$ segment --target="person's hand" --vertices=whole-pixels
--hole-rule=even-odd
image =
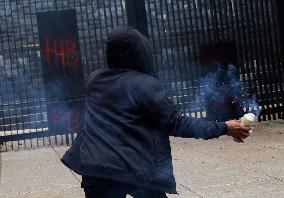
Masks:
[[[241,141],[242,140],[250,136],[250,132],[248,132],[252,129],[250,127],[246,127],[241,125],[241,121],[237,120],[230,120],[225,122],[228,127],[228,131],[227,135],[236,138],[236,139]]]

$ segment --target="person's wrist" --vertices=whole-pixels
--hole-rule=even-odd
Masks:
[[[228,124],[225,122],[219,122],[219,126],[222,126],[220,127],[221,129],[221,135],[228,135],[228,129],[229,131]]]

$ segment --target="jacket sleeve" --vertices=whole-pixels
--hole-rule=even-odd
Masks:
[[[142,86],[138,86],[135,90],[135,98],[136,103],[142,110],[146,116],[159,126],[160,129],[168,133],[168,135],[177,137],[203,139],[210,139],[217,138],[222,135],[226,134],[228,130],[227,125],[223,122],[211,122],[204,119],[193,118],[182,114],[179,110],[177,110],[174,106],[168,99],[164,88],[162,84],[157,80],[152,79],[150,80],[144,81]]]

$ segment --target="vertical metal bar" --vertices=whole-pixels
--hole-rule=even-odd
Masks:
[[[189,62],[191,61],[188,61],[188,64],[185,65],[186,71],[186,73],[187,83],[190,79],[191,85],[190,83],[190,87],[188,83],[188,96],[189,100],[192,100],[196,94],[195,92],[195,88],[196,86],[194,77],[196,72],[195,69],[197,67],[191,67],[189,72],[188,66],[189,67],[192,63]],[[185,10],[185,0],[182,0],[183,10],[182,15],[183,13],[183,18],[185,29],[186,34],[185,39],[186,40],[185,43],[187,51],[187,58],[188,60],[192,59],[193,56],[189,53],[191,53],[189,37],[190,34],[188,29],[191,27],[188,27],[188,20],[192,20],[190,18],[190,16],[187,21],[187,16]],[[189,112],[187,113],[192,113],[191,109],[193,102],[191,101],[189,101]],[[194,110],[195,117],[197,117],[196,113]],[[187,4],[187,7],[190,8],[190,5]],[[185,57],[186,59],[186,54]]]
[[[206,28],[207,26],[207,34],[206,39],[208,39],[204,42],[210,43],[212,42],[211,33],[213,31],[210,31],[210,23],[209,18],[210,18],[208,13],[209,9],[208,10],[207,0],[204,0],[205,16],[206,17],[204,17],[206,21],[205,26]]]
[[[126,6],[126,12],[128,21],[128,25],[133,27],[137,29],[144,35],[148,37],[149,35],[148,30],[145,4],[145,0],[125,0]]]
[[[71,137],[71,144],[73,144],[75,140],[75,137],[73,132],[70,133]],[[68,9],[72,9],[72,7],[69,1],[69,0],[68,1]],[[85,74],[85,68],[84,66],[83,71]],[[77,16],[77,11],[76,13],[76,18]],[[73,9],[77,10],[75,8],[75,7]],[[93,17],[94,17],[93,13],[92,16]],[[77,25],[78,27],[78,24]]]
[[[196,20],[197,20],[196,24],[197,24],[198,33],[200,40],[198,46],[199,44],[199,51],[201,45],[206,43],[206,32],[204,23],[203,19],[205,15],[203,15],[202,10],[203,5],[201,1],[202,0],[195,0],[195,10],[197,18]],[[203,65],[204,64],[200,64],[199,71],[200,74],[204,74],[207,73],[207,72],[203,66]],[[200,104],[199,104],[201,115],[202,117],[202,111],[204,107],[203,105],[202,107],[202,101],[199,101]],[[202,92],[200,80],[199,83],[199,95],[200,95],[204,94]],[[200,18],[200,26],[198,26],[199,22],[199,20]],[[198,17],[198,11],[199,12],[199,19]],[[198,3],[199,1],[199,5]],[[201,30],[201,34],[200,32]],[[202,38],[201,36],[202,34]],[[201,63],[201,61],[199,62]],[[200,60],[200,57],[199,58]]]
[[[196,49],[196,45],[195,40],[196,42],[196,37],[194,32],[193,17],[192,11],[189,7],[188,14],[189,12],[189,16],[188,16],[191,32],[190,31],[191,37],[192,46],[192,50],[191,54],[193,54],[194,62],[197,62],[198,56],[195,50],[193,49]],[[187,0],[187,3],[190,8],[191,5],[190,0]],[[196,71],[195,76],[197,76],[197,72]],[[194,66],[195,68],[197,67],[195,66]]]
[[[113,29],[114,24],[113,20],[112,9],[111,10],[112,7],[111,2],[112,1],[108,0],[108,5],[109,11],[110,17],[109,15],[110,23],[110,24]]]
[[[182,14],[184,14],[185,10],[184,4],[184,0],[182,0],[181,4],[182,6],[182,8],[180,8],[180,4],[178,3],[177,2],[178,21],[179,30],[181,37],[181,42],[182,50],[181,48],[182,58],[182,62],[181,60],[182,66],[181,72],[182,80],[182,90],[185,90],[183,95],[184,105],[184,113],[186,114],[191,112],[189,112],[190,102],[190,86],[188,82],[190,81],[189,72],[187,66],[187,58],[185,50],[187,49],[188,51],[188,46],[186,46],[186,44],[187,42],[183,32],[186,27],[186,20]],[[193,79],[192,77],[191,80]]]
[[[1,106],[2,110],[0,112],[3,112],[0,114],[4,115],[2,117],[3,122],[2,120],[3,125],[0,126],[3,127],[3,131],[4,137],[7,135],[6,132],[5,115],[4,110],[4,105],[2,97],[2,95],[0,95]],[[4,144],[5,148],[6,153],[7,151],[7,146],[6,142],[3,142],[1,141],[2,135],[0,137],[0,150]],[[2,41],[2,36],[0,36],[0,41]],[[6,81],[7,80],[5,77],[4,81],[5,79],[5,84],[7,84]],[[1,28],[0,26],[0,30],[1,32]],[[2,84],[1,87],[2,89]],[[2,45],[1,46],[2,48]]]
[[[275,32],[274,42],[276,43],[276,44],[277,62],[279,68],[280,74],[281,72],[280,78],[283,79],[284,79],[284,64],[282,64],[283,62],[283,55],[281,55],[281,51],[282,53],[284,50],[284,46],[283,29],[283,20],[280,19],[281,15],[281,10],[282,12],[284,7],[283,5],[283,1],[277,0],[272,0],[272,6],[271,4],[272,10],[272,14],[273,22],[272,27],[274,28]],[[281,50],[281,46],[283,49],[283,50]],[[282,106],[283,107],[284,109],[284,106]],[[284,90],[283,93],[284,94]],[[284,95],[283,96],[284,99]]]
[[[104,65],[106,65],[105,61],[106,59],[106,54],[105,56],[106,52],[104,46],[103,35],[103,31],[102,31],[103,29],[101,16],[100,11],[99,4],[98,0],[96,0],[97,2],[97,7],[99,20],[99,24],[100,28],[98,29],[100,29],[100,33],[101,47],[103,54]]]
[[[275,72],[275,64],[273,54],[272,37],[270,26],[270,23],[268,2],[269,0],[262,2],[262,13],[264,20],[265,44],[267,48],[268,61],[267,62],[267,69],[269,77],[270,91],[270,105],[269,103],[270,111],[270,115],[274,121],[276,118],[275,105],[278,103],[277,100],[276,92],[274,91],[276,86],[276,82],[277,78]]]
[[[225,33],[224,40],[231,42],[232,42],[229,28],[228,27],[228,20],[227,16],[228,12],[227,7],[227,3],[225,3],[229,0],[219,0],[222,7],[221,6],[221,11],[223,11],[222,15],[222,19],[223,23],[222,23]]]
[[[224,0],[224,4],[225,10],[224,8],[225,15],[224,19],[225,21],[225,25],[227,29],[228,32],[226,33],[228,34],[227,39],[228,41],[233,42],[234,40],[234,35],[233,37],[234,32],[233,32],[231,27],[230,29],[229,14],[230,10],[229,12],[227,1],[229,0]]]
[[[107,37],[108,33],[109,33],[108,26],[108,22],[107,17],[108,19],[107,14],[107,10],[105,9],[107,9],[105,4],[105,0],[102,4],[103,4],[103,12],[105,24],[105,32],[106,32],[105,36]]]
[[[61,140],[61,144],[63,144],[64,138],[64,136],[61,132],[60,134]],[[48,4],[48,1],[46,2],[47,10],[48,11],[55,11],[51,9],[50,8]],[[60,99],[61,101],[61,98]]]
[[[280,48],[280,52],[282,57],[281,62],[283,63],[284,53],[284,23],[283,18],[281,18],[284,7],[283,0],[274,0],[274,13],[276,13],[276,17],[278,29],[279,35]],[[282,69],[284,69],[284,65],[282,64]]]
[[[173,1],[172,0],[170,4],[171,12],[170,14],[170,9],[167,9],[167,15],[168,19],[170,19],[170,15],[172,15],[173,27],[175,40],[173,40],[171,35],[170,34],[171,45],[171,49],[173,56],[173,61],[175,74],[177,94],[177,97],[179,97],[181,93],[180,101],[182,103],[178,105],[180,106],[182,111],[185,115],[185,100],[184,98],[185,94],[183,90],[183,83],[184,77],[183,79],[181,73],[184,73],[180,70],[182,69],[181,63],[182,64],[181,60],[179,42],[177,28],[177,21],[178,21],[175,16],[175,11],[173,3]],[[172,20],[168,20],[168,24],[169,30],[173,28],[170,27],[170,21]],[[180,84],[182,85],[178,86],[179,82],[179,81],[181,81]],[[178,4],[178,2],[175,3]],[[180,15],[177,16],[180,17]],[[176,57],[175,55],[176,53]]]
[[[267,98],[268,98],[266,106],[267,108],[266,112],[269,120],[271,120],[271,102],[271,98],[269,98],[269,92],[271,95],[271,85],[269,76],[271,75],[269,65],[268,67],[269,55],[269,51],[266,40],[267,36],[266,29],[266,25],[265,20],[266,16],[264,14],[263,7],[263,3],[261,0],[259,3],[259,16],[261,19],[261,33],[262,37],[261,41],[263,45],[263,52],[266,56],[264,63],[264,67],[265,79],[265,85]],[[265,57],[264,55],[263,57]]]
[[[114,0],[115,16],[117,17],[115,17],[116,19],[116,25],[118,26],[119,25],[119,21],[118,10],[118,5],[117,0]]]
[[[106,56],[105,55],[106,51],[104,45],[103,37],[103,33],[102,29],[103,29],[101,17],[100,13],[99,2],[100,1],[96,0],[97,4],[97,9],[99,13],[98,16],[100,34],[101,46],[103,56],[103,60],[105,61],[106,60]],[[106,62],[104,62],[104,65],[105,66],[106,66]]]
[[[43,0],[40,0],[40,4],[42,9],[42,12],[47,11],[49,11],[48,2],[47,2],[45,7]],[[57,138],[55,135],[55,141],[57,146]],[[35,1],[35,11],[37,9],[36,6],[37,1],[36,3]],[[46,103],[50,103],[50,101],[47,101],[46,98],[44,99],[48,102]],[[37,146],[39,146],[38,141],[37,142]],[[48,105],[46,105],[46,108],[48,108]],[[47,122],[49,118],[47,117]],[[50,130],[48,127],[48,132]],[[46,115],[48,116],[48,114]]]
[[[237,1],[236,3],[236,0],[232,0],[232,7],[233,7],[235,12],[233,13],[235,14],[233,19],[234,19],[235,30],[235,34],[238,38],[238,46],[240,59],[238,63],[239,67],[240,74],[242,81],[242,83],[246,85],[247,79],[246,71],[245,66],[247,58],[245,51],[246,49],[245,44],[243,31],[242,26],[242,20],[240,14],[239,14],[241,8],[237,5],[239,5]],[[247,104],[243,104],[243,105],[247,110]]]
[[[19,16],[18,1],[19,0],[14,1],[16,2],[16,6],[17,20],[19,27],[19,34],[21,41],[21,55],[24,56],[23,45],[23,39],[22,32],[23,32],[21,28],[20,20]],[[28,109],[28,117],[29,127],[31,130],[31,126],[30,123],[31,125],[30,114],[31,116],[30,109],[30,101],[28,95],[28,89],[26,85],[24,85],[25,87],[25,91],[27,95],[26,97]],[[23,66],[23,72],[25,79],[24,79],[26,84],[26,80],[27,82],[25,75],[26,77],[26,73],[24,65]],[[24,123],[25,121],[23,120],[23,126],[24,124],[23,133],[25,133],[25,123]],[[21,97],[21,102],[24,99],[22,95]],[[28,57],[30,61],[30,55],[28,52]],[[30,138],[31,147],[32,146],[32,142]],[[30,67],[30,71],[32,71],[31,69]],[[24,22],[25,24],[25,21]]]
[[[26,42],[28,42],[27,26],[26,17],[25,9],[23,5],[22,10],[24,23],[25,33]],[[29,68],[30,72],[32,71],[31,64],[31,57],[29,51],[28,52],[28,56]],[[31,77],[30,82],[32,85],[32,89],[34,90],[35,88],[33,87],[34,83],[34,82]],[[36,121],[36,133],[37,131],[37,127],[38,129],[37,124],[37,118]],[[32,141],[30,139],[31,147],[33,147]],[[24,4],[23,0],[20,2],[23,4]],[[35,112],[35,116],[36,118],[36,114]],[[32,43],[35,44],[35,42]],[[23,45],[23,44],[24,43],[20,44]],[[27,92],[29,91],[27,90],[26,90]],[[36,104],[36,102],[33,103]],[[32,35],[34,36],[33,33]],[[38,142],[38,137],[37,140]],[[22,45],[21,47],[23,47]],[[20,26],[20,23],[19,24]]]
[[[262,116],[264,121],[266,121],[267,110],[268,98],[268,91],[265,79],[267,79],[267,77],[265,71],[266,70],[264,64],[265,66],[265,62],[264,60],[265,54],[263,51],[264,45],[263,47],[262,36],[262,32],[261,30],[262,26],[261,21],[261,17],[259,11],[258,2],[253,2],[255,16],[256,26],[257,37],[259,45],[260,62],[261,73],[261,77],[262,81],[261,82],[262,92],[261,96],[262,100],[262,104],[261,104],[263,111],[262,111],[263,116]]]
[[[170,93],[171,100],[174,101],[174,96],[172,90],[172,79],[170,66],[169,55],[170,57],[168,50],[168,45],[166,33],[166,30],[163,11],[163,5],[161,1],[161,0],[159,2],[159,10],[157,10],[157,13],[158,15],[160,11],[161,24],[161,28],[160,31],[162,32],[164,43],[161,39],[161,44],[162,44],[161,48],[162,54],[160,55],[164,57],[163,50],[165,51],[166,59],[165,67],[168,73],[167,76],[167,82],[169,89],[168,88],[168,93]],[[157,25],[160,23],[159,19],[158,17],[157,24]],[[163,64],[164,62],[164,61],[163,57],[161,57]]]
[[[71,144],[73,144],[75,140],[75,137],[73,132],[71,132]],[[68,0],[68,9],[72,9],[72,8],[76,10],[76,8],[71,6],[70,4],[70,0]],[[85,75],[85,68],[83,68],[83,71]],[[76,12],[76,18],[77,16],[77,10]],[[93,15],[92,13],[92,17],[95,17]],[[77,25],[78,27],[78,24]]]
[[[195,0],[193,2],[193,10],[194,14],[195,26],[193,26],[193,30],[196,29],[197,38],[196,36],[197,43],[196,48],[194,50],[196,53],[198,58],[197,60],[197,64],[200,66],[196,68],[197,73],[196,74],[197,76],[198,86],[196,87],[198,95],[201,95],[200,83],[201,73],[203,69],[201,67],[203,66],[200,63],[199,49],[200,49],[201,44],[200,33],[199,35],[200,31],[198,16],[197,12],[198,6]],[[199,111],[199,108],[195,110]],[[195,34],[195,32],[192,33]],[[200,103],[199,106],[200,107]]]
[[[165,82],[168,86],[168,90],[167,88],[168,94],[170,91],[171,95],[170,96],[172,101],[174,101],[173,95],[171,89],[171,72],[169,68],[169,60],[168,47],[167,38],[165,33],[166,27],[165,29],[165,24],[163,19],[162,4],[161,0],[159,0],[158,5],[159,8],[158,9],[156,3],[154,4],[155,8],[156,16],[156,22],[158,30],[158,35],[160,44],[161,56],[160,54],[161,60],[161,62],[164,66],[166,68],[167,74],[166,78],[167,82]],[[166,63],[164,63],[164,58],[163,50],[165,51],[166,57]],[[159,13],[161,18],[162,19],[161,24],[158,16]],[[159,27],[159,22],[161,25],[161,30]],[[162,37],[164,41],[162,44]]]
[[[193,3],[194,1],[193,6],[194,4],[193,10],[194,14],[195,26],[197,32],[197,36],[198,34],[196,41],[197,39],[197,48],[195,48],[196,52],[198,47],[199,48],[201,44],[201,39],[199,35],[200,31],[198,16],[197,11],[198,8],[197,7],[196,1],[194,0]],[[198,54],[197,52],[196,54]]]
[[[123,5],[125,5],[122,3],[126,1],[123,0],[120,0],[120,6],[121,4],[120,8],[122,13],[122,16],[123,24],[126,24],[125,15],[125,13]]]
[[[244,61],[243,60],[243,55],[241,39],[240,34],[240,27],[239,27],[236,13],[238,10],[236,11],[236,8],[234,3],[233,0],[231,0],[228,6],[229,8],[228,16],[229,20],[230,27],[232,30],[233,39],[236,41],[237,49],[239,58],[238,61],[239,68],[238,69],[239,76],[241,77],[241,82],[244,83],[243,81],[244,77],[243,73],[244,73],[242,68],[241,65],[242,65]],[[242,104],[242,108],[244,105],[245,104]]]
[[[62,144],[65,137],[66,145],[69,145],[69,133],[67,130],[65,133],[65,130],[61,136],[62,138]],[[63,6],[63,2],[61,2],[65,0],[59,0],[60,5],[61,3],[61,8],[59,9],[63,10],[64,9]],[[87,14],[87,20],[89,24],[88,15],[88,11],[86,7]],[[75,98],[71,98],[70,101],[71,101]],[[57,7],[56,5],[56,9],[57,11]],[[56,0],[56,4],[57,2],[57,0]],[[84,5],[86,6],[86,4]],[[70,133],[72,133],[71,131]]]
[[[255,25],[255,21],[253,11],[253,6],[251,1],[248,1],[246,6],[247,20],[249,22],[247,29],[249,32],[249,38],[248,42],[249,42],[250,49],[249,49],[251,56],[250,60],[251,62],[250,64],[251,68],[253,83],[254,83],[253,86],[254,93],[257,97],[256,100],[258,100],[258,85],[262,83],[259,83],[260,75],[260,71],[258,67],[259,61],[259,53],[257,49],[258,48],[257,43],[257,39]],[[259,109],[258,105],[256,110],[260,110]]]
[[[46,0],[46,7],[48,11],[51,11],[49,5],[48,1],[50,0]]]
[[[200,93],[198,86],[200,85],[200,81],[199,80],[200,76],[197,66],[198,68],[198,60],[199,56],[197,51],[196,50],[198,46],[196,43],[197,40],[198,42],[198,35],[195,34],[193,21],[194,17],[193,9],[191,9],[191,4],[190,0],[187,0],[187,3],[189,7],[188,12],[188,16],[190,27],[189,27],[191,31],[190,30],[191,40],[191,52],[193,59],[193,60],[191,63],[191,70],[193,73],[194,79],[193,77],[193,82],[194,82],[192,90],[196,101],[195,104],[197,101],[196,99]],[[193,112],[195,117],[197,117],[197,113],[196,108],[191,107],[191,113]]]
[[[215,0],[210,0],[209,3],[210,1],[210,6],[213,11],[210,13],[212,13],[212,17],[211,15],[213,22],[213,31],[214,29],[213,33],[214,31],[215,41],[217,41],[217,43],[220,39],[219,35],[218,22],[217,14],[216,13],[217,11],[215,3]]]
[[[11,98],[10,95],[8,86],[7,82],[8,78],[7,71],[8,69],[6,68],[5,53],[3,53],[3,62],[4,70],[5,82],[5,86],[7,97],[7,101],[8,99],[6,106],[7,106],[8,114],[9,125],[11,134],[12,134],[12,124],[11,119],[10,119],[12,115],[11,112],[10,104],[12,103],[10,99]],[[6,128],[5,117],[4,108],[1,109],[3,109],[3,116],[4,132],[5,137],[6,135]],[[3,44],[4,44],[3,40],[3,34],[0,34],[1,48],[3,52],[5,52]],[[3,105],[3,100],[1,100],[2,106],[3,107],[6,105],[4,103]],[[13,149],[13,143],[11,140],[10,144],[11,142],[12,151]],[[0,25],[0,32],[4,32]],[[7,145],[5,141],[5,146],[7,152]],[[4,6],[4,10],[5,12],[5,8]],[[8,30],[7,28],[7,32],[8,34]],[[13,98],[14,100],[15,102],[15,98]],[[9,42],[9,41],[10,40],[6,41]],[[6,21],[6,16],[5,19]],[[7,39],[9,38],[8,36]]]
[[[88,63],[89,58],[88,53],[86,39],[87,37],[85,33],[85,27],[83,13],[82,7],[82,3],[81,1],[83,0],[79,0],[79,8],[80,6],[79,10],[80,20],[78,21],[82,22],[78,25],[82,25],[81,26],[80,30],[81,29],[82,35],[83,37],[79,39],[81,39],[83,43],[83,47],[80,49],[83,49],[83,51],[82,55],[84,55],[84,58],[85,62],[83,64],[87,65]],[[76,1],[77,0],[74,0],[74,5]]]
[[[212,0],[205,0],[205,6],[207,11],[206,14],[208,27],[209,31],[208,36],[209,34],[210,43],[215,42],[216,42],[217,38],[216,40],[216,31],[217,33],[216,29],[215,20],[216,22],[215,12],[212,5]]]
[[[42,9],[43,12],[45,8],[44,9],[44,5],[42,1],[43,0],[40,0]],[[58,145],[58,140],[56,134],[55,137],[55,144]],[[50,101],[45,100],[47,101],[47,105],[46,108],[48,108],[48,106],[50,102]],[[50,130],[48,127],[48,132],[50,132]],[[47,118],[47,122],[48,120],[50,118]],[[61,138],[62,139],[63,139],[62,135]],[[49,12],[49,9],[48,10]],[[48,112],[48,109],[47,110]],[[48,117],[48,114],[47,115]]]
[[[53,4],[54,2],[54,10],[58,11],[56,10],[58,10],[57,4],[57,0],[54,0]]]
[[[279,18],[280,18],[281,14],[280,14],[283,9],[283,1],[277,0],[273,0],[272,3],[272,4],[273,26],[276,32],[275,31],[275,36],[274,41],[276,45],[276,51],[277,63],[279,75],[279,85],[278,89],[280,93],[280,97],[279,100],[281,104],[281,108],[279,105],[279,109],[278,111],[281,118],[284,119],[284,102],[283,104],[284,98],[284,82],[283,84],[284,78],[284,72],[283,57],[281,54],[281,47],[282,45],[282,50],[284,50],[283,46],[283,21],[282,24]],[[282,37],[282,42],[281,40]]]
[[[269,80],[270,88],[270,99],[271,103],[269,104],[270,110],[270,115],[272,115],[272,119],[276,121],[276,114],[275,107],[278,103],[278,95],[276,90],[277,84],[277,77],[275,65],[274,54],[273,55],[274,50],[273,43],[271,26],[270,20],[270,16],[269,1],[271,1],[272,0],[263,1],[262,10],[264,20],[264,24],[265,34],[264,36],[266,40],[267,53],[269,62],[269,65],[267,65],[268,74],[270,78],[267,80]]]
[[[206,42],[206,31],[204,23],[205,17],[205,15],[203,15],[203,9],[204,1],[202,4],[202,0],[197,0],[196,3],[196,4],[198,8],[198,10],[195,10],[199,12],[200,24],[201,34],[199,34],[203,36],[201,37],[202,39],[200,43],[201,44],[205,44]]]
[[[63,10],[64,10],[64,6],[63,1],[67,1],[65,0],[55,0],[54,10],[56,11]],[[60,4],[60,9],[59,7]]]
[[[251,80],[250,76],[252,72],[251,73],[250,66],[250,60],[252,56],[249,49],[248,51],[248,47],[250,45],[246,42],[248,42],[249,35],[247,35],[247,31],[249,27],[247,27],[247,22],[246,17],[243,10],[245,6],[243,0],[241,0],[240,2],[239,0],[239,5],[238,10],[239,8],[239,12],[238,16],[239,16],[240,27],[242,38],[243,45],[242,48],[243,48],[244,60],[245,64],[242,66],[244,71],[245,78],[245,82],[246,88],[247,89],[247,85],[248,85],[249,91],[249,97],[251,97],[251,92],[253,88],[252,87]],[[249,104],[245,104],[247,109],[249,110]],[[244,92],[247,94],[247,90]]]
[[[7,31],[8,47],[10,63],[12,62],[12,55],[11,57],[12,52],[11,51],[12,47],[10,45],[10,41],[8,31],[9,33],[8,28],[9,30],[8,26],[8,22],[7,19],[8,19],[6,7],[5,4],[7,3],[4,3],[4,9],[5,19]],[[12,22],[11,23],[12,27],[13,41],[14,45],[14,49],[16,50],[15,41],[15,34],[14,29],[13,18],[11,18]],[[16,125],[17,135],[19,135],[18,120],[18,116],[16,116]],[[17,98],[16,98],[14,94],[14,107],[17,108],[16,103]],[[12,63],[11,66],[11,71],[13,77],[14,75],[13,69],[12,67]],[[18,139],[18,148],[20,144],[19,140]],[[23,121],[23,116],[21,116],[21,117]],[[26,146],[25,142],[24,140],[24,145]],[[10,8],[11,6],[11,1],[10,3]],[[17,63],[17,67],[18,69],[18,65]],[[20,96],[22,95],[20,92]],[[14,86],[13,89],[15,89]],[[16,113],[17,115],[17,112]]]
[[[154,32],[154,28],[153,19],[151,13],[152,13],[151,10],[150,2],[148,0],[144,3],[147,3],[148,13],[148,19],[151,33],[150,31],[151,36],[150,34],[149,38],[151,39],[153,47],[153,51],[154,55],[153,53],[154,63],[157,71],[159,72],[157,74],[160,78],[160,68],[161,70],[160,66],[163,67],[163,64],[159,63],[157,58],[158,54],[158,50],[156,44],[156,37]],[[167,82],[165,80],[165,75],[163,74],[162,73],[163,82]],[[162,69],[163,73],[165,72],[165,69]]]
[[[94,32],[96,47],[95,46],[96,50],[97,60],[99,65],[101,65],[100,55],[99,52],[98,47],[99,49],[98,38],[97,33],[96,20],[98,19],[95,19],[94,14],[95,13],[94,8],[93,1],[91,4],[92,12],[92,16],[94,28]],[[98,13],[100,12],[98,11],[97,11]],[[96,67],[93,68],[96,69]]]
[[[259,21],[260,27],[259,25],[260,37],[260,41],[262,45],[261,50],[262,48],[262,59],[263,57],[262,73],[264,74],[265,94],[266,98],[265,109],[265,113],[268,118],[268,120],[271,120],[270,107],[271,102],[271,98],[268,96],[271,94],[269,78],[269,72],[270,74],[268,67],[268,54],[266,41],[265,36],[266,38],[266,33],[264,19],[265,16],[263,15],[262,8],[262,1],[259,1],[257,5]]]
[[[179,71],[181,72],[182,80],[182,89],[186,90],[186,95],[183,94],[183,100],[186,101],[184,105],[185,107],[184,111],[185,113],[186,114],[191,113],[190,106],[190,90],[189,79],[192,82],[194,82],[192,75],[190,79],[189,74],[187,61],[185,60],[189,59],[189,57],[187,58],[185,51],[185,47],[188,51],[189,54],[190,50],[189,51],[188,35],[184,36],[184,35],[183,29],[184,31],[183,24],[185,28],[187,28],[186,26],[187,22],[185,17],[185,13],[184,0],[182,0],[181,5],[183,5],[181,9],[180,6],[180,4],[178,2],[177,5],[178,19],[179,29],[181,37],[182,55],[183,56],[182,58],[183,70]],[[191,87],[193,83],[191,83]],[[184,24],[182,22],[183,20]],[[183,38],[186,37],[188,38]],[[188,45],[185,44],[187,43]],[[184,98],[186,97],[187,99]],[[201,115],[202,117],[202,112]]]
[[[169,82],[168,81],[168,77],[166,76],[166,72],[169,73],[169,72],[166,68],[163,59],[163,47],[161,41],[162,36],[161,34],[158,16],[157,2],[152,2],[154,7],[155,15],[155,22],[153,25],[153,20],[150,16],[151,31],[152,35],[151,37],[153,40],[153,44],[155,52],[155,57],[156,63],[158,66],[159,73],[161,70],[162,72],[162,78],[165,86],[167,90],[169,90],[168,86]],[[157,32],[157,40],[158,44],[157,45],[157,49],[155,44],[156,42],[154,30],[156,24]],[[151,17],[151,11],[150,13],[151,5],[150,7],[151,1],[147,0],[148,4],[148,12]],[[158,55],[159,59],[157,57]],[[169,77],[169,74],[168,75]]]
[[[275,90],[277,101],[277,109],[276,109],[278,116],[278,120],[281,116],[282,113],[283,115],[283,120],[284,118],[284,106],[281,107],[281,104],[284,99],[284,83],[282,83],[284,80],[283,72],[281,68],[281,62],[280,64],[281,55],[277,52],[279,52],[279,45],[277,37],[278,37],[278,34],[275,15],[277,15],[277,12],[275,12],[274,7],[274,0],[270,0],[268,6],[270,11],[269,14],[270,23],[269,24],[269,28],[271,32],[270,42],[270,46],[271,44],[273,49],[272,57],[274,65],[274,73],[276,81],[275,82]]]
[[[219,35],[223,36],[221,37],[220,37],[222,41],[225,41],[226,40],[225,33],[224,25],[223,16],[223,11],[222,13],[223,8],[220,0],[213,0],[215,1],[215,5],[216,3],[217,5],[219,16],[219,20],[217,20],[218,26]],[[217,1],[217,4],[216,2]],[[217,13],[217,10],[216,11]]]
[[[40,0],[40,4],[42,9],[42,11],[44,11],[43,0]],[[37,3],[38,2],[35,2],[35,6]]]
[[[73,3],[71,1],[73,0],[67,0],[67,8],[70,9],[75,9],[71,4]]]
[[[254,45],[252,50],[254,54],[255,59],[254,60],[253,68],[255,68],[256,75],[255,76],[255,84],[257,92],[258,99],[262,100],[263,95],[262,97],[263,90],[262,85],[263,81],[262,80],[260,66],[261,62],[260,57],[261,55],[260,48],[258,40],[258,34],[256,24],[257,18],[256,20],[254,5],[252,1],[249,1],[249,9],[248,13],[250,13],[251,17],[250,21],[252,22],[252,26],[251,24],[252,30],[252,35],[251,37],[252,41],[251,41]],[[259,104],[259,101],[258,102]]]
[[[39,102],[41,114],[41,123],[44,120],[42,115],[44,111],[42,109],[42,105],[47,106],[46,103],[46,99],[44,99],[44,101],[41,100],[41,98],[39,98]],[[32,16],[32,8],[31,0],[28,0],[29,14],[31,16]],[[38,62],[38,60],[36,56],[36,55],[34,56],[36,63],[36,65],[40,65],[41,67],[41,62]],[[34,32],[33,31],[32,29],[32,37],[33,41],[36,41]],[[33,21],[32,17],[31,18],[30,16],[31,27],[34,27],[35,23],[34,25]],[[34,6],[34,10],[37,10],[36,4],[37,5],[36,1],[35,0]],[[37,70],[37,79],[40,79],[39,73]],[[41,88],[39,84],[40,83],[37,83],[38,89],[39,90],[41,90]],[[48,139],[49,137],[49,142],[51,145],[50,137],[49,135]],[[43,5],[41,1],[42,10],[43,9]],[[38,144],[38,137],[37,139],[37,146]],[[42,126],[42,130],[43,132],[43,128]],[[44,96],[43,96],[44,98],[46,97]],[[43,101],[45,103],[42,103]],[[39,43],[38,40],[37,42]],[[35,51],[35,46],[34,49]],[[43,127],[43,124],[42,125]]]
[[[257,49],[257,42],[255,33],[253,30],[255,30],[255,26],[253,12],[251,12],[252,6],[253,6],[251,2],[252,1],[248,1],[246,5],[247,23],[248,23],[246,28],[249,33],[248,41],[249,43],[250,49],[249,47],[250,55],[250,65],[252,80],[253,85],[252,85],[255,97],[256,96],[257,96],[256,100],[258,105],[258,87],[257,87],[259,83],[258,78],[259,78],[258,73],[260,72],[256,63],[259,59],[259,54],[257,50],[254,49]],[[259,110],[259,106],[255,107],[258,108],[255,110]]]
[[[175,88],[176,86],[176,67],[174,58],[173,43],[171,35],[171,30],[170,21],[167,22],[167,28],[165,23],[163,7],[161,1],[161,0],[159,1],[160,5],[160,12],[162,17],[161,18],[162,24],[162,28],[164,39],[166,51],[166,59],[169,72],[169,82],[170,84],[175,83]],[[177,98],[177,106],[180,107],[180,103],[181,103],[178,96],[178,92],[176,88],[170,93],[173,94],[175,94]],[[168,49],[169,47],[172,55],[173,64],[174,68],[173,69],[171,68],[170,55],[168,52]],[[170,44],[168,45],[166,33],[166,27],[167,29],[168,27]],[[168,17],[168,13],[169,11],[167,3],[165,3],[167,17]],[[174,72],[174,79],[171,78],[171,73],[172,69]],[[172,95],[172,99],[174,99],[174,95]],[[172,92],[175,91],[177,91],[174,93]]]
[[[91,71],[93,71],[95,67],[95,61],[94,56],[95,52],[94,54],[92,39],[90,39],[94,36],[91,36],[91,30],[90,26],[89,13],[88,7],[89,6],[85,5],[85,12],[87,15],[87,27],[88,35],[85,35],[89,37],[88,38],[89,42],[86,42],[89,44],[90,50],[89,52],[89,50],[85,53],[89,54],[90,53],[91,60],[91,64],[89,64],[89,63],[84,66],[87,67],[87,72],[90,73],[90,71],[89,66],[92,65],[92,67]],[[82,11],[81,15],[83,13]],[[93,12],[92,15],[93,17]]]

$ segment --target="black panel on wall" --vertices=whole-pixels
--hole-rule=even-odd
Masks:
[[[47,104],[48,127],[51,134],[57,134],[69,132],[76,132],[82,128],[83,114],[83,109],[84,83],[83,68],[81,60],[79,42],[76,14],[76,9],[70,10],[45,12],[37,14],[42,63],[43,67],[43,74]]]

